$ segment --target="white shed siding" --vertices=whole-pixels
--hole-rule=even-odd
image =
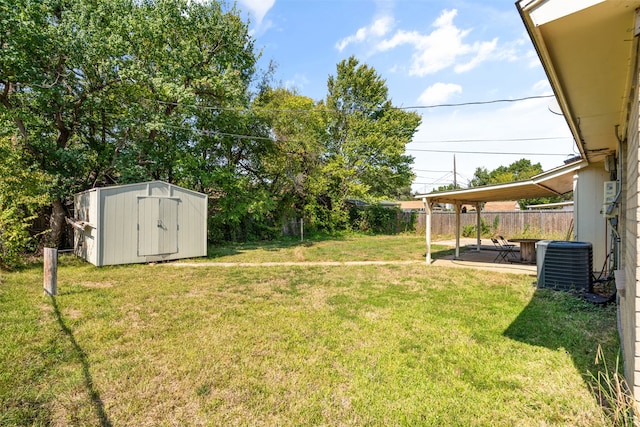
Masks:
[[[170,185],[164,183],[159,181],[152,182],[146,183],[147,188],[146,190],[148,195],[151,196],[164,197],[168,197],[172,196],[173,190],[177,187]]]
[[[179,250],[187,257],[205,256],[207,253],[207,196],[203,194],[193,192],[183,188],[177,187],[173,187],[173,196],[180,199],[178,211],[180,234],[188,236],[197,236],[187,245],[182,245]]]
[[[143,194],[145,189],[144,185],[134,185],[104,188],[99,191],[101,227],[102,235],[100,249],[100,265],[108,265],[135,262],[142,262],[137,255],[137,223],[136,219],[137,205],[136,194]]]
[[[78,202],[86,200],[90,211],[95,210],[96,214],[90,214],[95,220],[95,255],[85,254],[77,250],[80,255],[97,266],[118,264],[135,263],[192,257],[205,256],[207,252],[207,195],[199,193],[159,181],[94,189],[77,195],[76,219],[81,220]],[[89,247],[86,235],[83,244]]]
[[[76,254],[80,256],[95,265],[97,264],[98,246],[98,230],[97,226],[98,218],[98,208],[96,192],[94,191],[77,194],[75,198],[74,203],[74,207],[76,219],[85,222],[86,226],[83,231],[76,230],[74,237],[74,245]]]

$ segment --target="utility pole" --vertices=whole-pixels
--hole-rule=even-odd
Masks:
[[[457,189],[457,175],[456,166],[456,162],[455,153],[453,156],[453,179],[454,189]]]

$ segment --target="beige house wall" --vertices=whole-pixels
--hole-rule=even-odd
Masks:
[[[588,242],[592,243],[593,253],[593,271],[601,271],[608,253],[610,234],[607,220],[602,213],[604,198],[604,182],[610,180],[610,174],[604,168],[604,161],[591,164],[578,172],[577,188],[574,193],[575,223],[575,230],[574,235],[576,241]]]
[[[624,271],[626,288],[618,293],[619,299],[619,325],[625,364],[625,376],[636,399],[640,394],[640,345],[638,341],[640,322],[639,304],[637,291],[640,274],[640,262],[638,240],[640,235],[638,222],[640,205],[638,180],[640,179],[638,165],[640,160],[639,153],[640,132],[639,125],[639,97],[636,77],[631,96],[632,100],[625,145],[624,143],[620,155],[622,162],[622,195],[619,208],[621,243],[621,257],[619,269]],[[636,63],[635,77],[640,72]]]

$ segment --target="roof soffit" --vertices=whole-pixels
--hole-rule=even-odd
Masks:
[[[524,21],[541,58],[565,116],[583,154],[590,161],[597,161],[617,148],[616,126],[620,127],[619,134],[624,134],[630,88],[635,45],[633,34],[635,8],[640,5],[640,0],[623,2],[607,0],[537,26],[527,13],[535,14],[535,5],[526,5],[527,11],[521,11]],[[543,5],[561,2],[564,0],[547,0]]]

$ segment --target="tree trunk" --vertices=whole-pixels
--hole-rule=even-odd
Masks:
[[[58,199],[55,199],[52,204],[52,211],[50,219],[50,231],[45,240],[45,246],[58,249],[62,241],[63,233],[65,225],[65,218],[66,216],[62,200]]]

